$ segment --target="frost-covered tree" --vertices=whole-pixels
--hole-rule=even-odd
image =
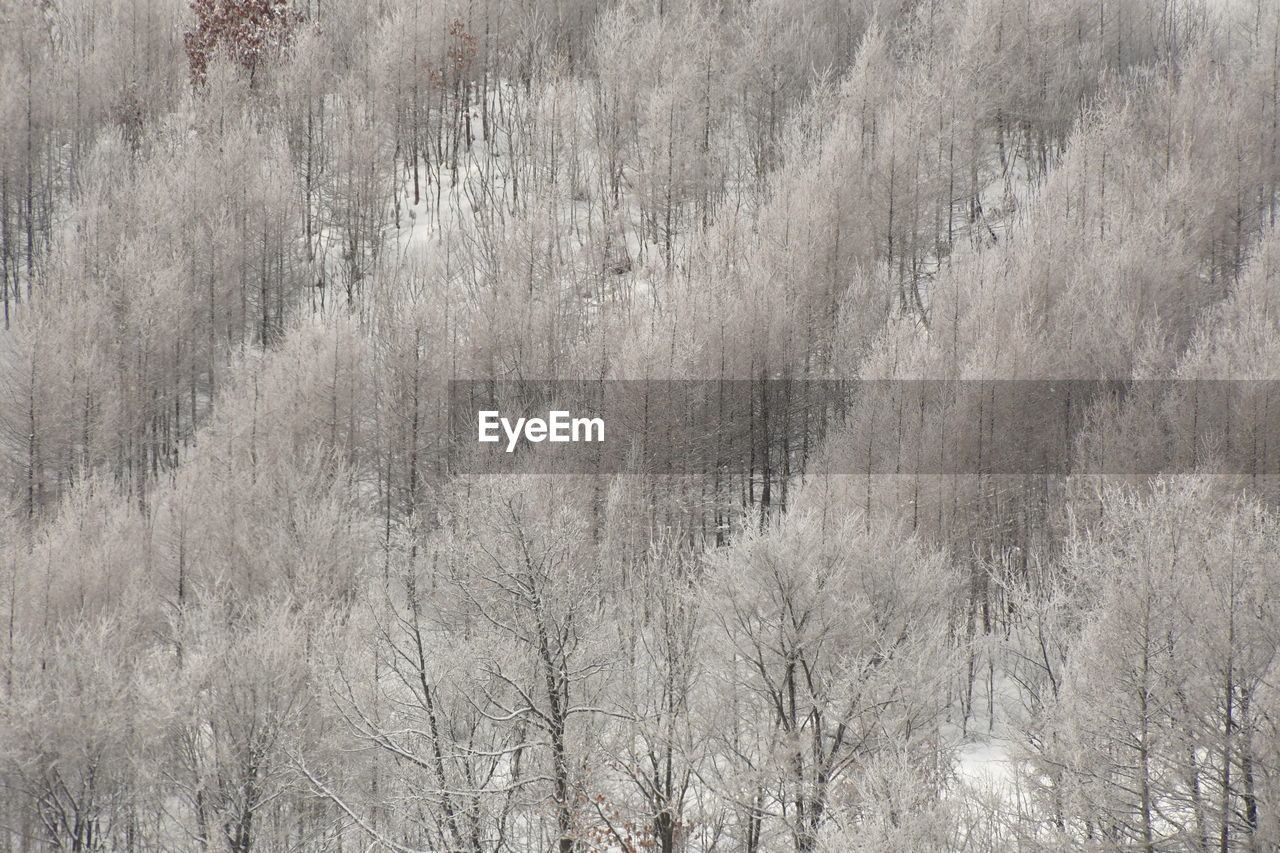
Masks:
[[[868,816],[861,792],[875,788],[876,764],[892,756],[915,775],[916,797],[938,784],[949,749],[943,727],[955,660],[952,633],[959,579],[940,553],[931,553],[909,538],[867,533],[857,518],[828,518],[816,512],[793,511],[773,529],[746,535],[719,559],[706,586],[705,620],[718,671],[706,700],[720,771],[719,790],[739,812],[738,843],[745,850],[773,849],[785,843],[799,851],[813,851],[826,824],[854,827]]]

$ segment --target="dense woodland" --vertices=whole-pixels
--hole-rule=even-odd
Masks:
[[[830,463],[883,403],[857,398],[804,449],[770,447],[747,468],[707,477],[460,474],[447,464],[449,379],[1280,379],[1280,6],[1271,0],[744,0],[0,0],[0,850],[670,853],[807,851],[1274,851],[1280,839],[1280,482],[1213,465],[1158,476],[849,475]],[[1156,412],[1098,405],[1074,439],[1079,470],[1100,454],[1156,454],[1169,429]],[[955,410],[922,411],[909,440],[924,449],[948,436]]]

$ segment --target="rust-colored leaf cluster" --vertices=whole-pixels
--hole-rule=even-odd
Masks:
[[[252,75],[265,58],[286,51],[293,41],[297,26],[303,22],[305,16],[291,4],[291,0],[191,0],[190,6],[196,17],[196,27],[183,35],[193,82],[204,83],[212,58],[221,50]]]

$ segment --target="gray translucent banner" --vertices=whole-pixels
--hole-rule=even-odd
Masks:
[[[815,469],[842,474],[1144,474],[1190,472],[1260,475],[1280,474],[1280,380],[1110,381],[1070,380],[965,380],[860,381],[764,380],[452,381],[449,387],[450,469],[453,473],[696,474],[747,472],[794,473]]]

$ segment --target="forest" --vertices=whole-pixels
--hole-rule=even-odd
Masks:
[[[1259,0],[0,0],[0,851],[507,853],[1052,853],[1078,851],[1260,853],[1280,849],[1280,437],[1280,241],[1280,2]],[[837,380],[865,390],[784,430],[762,428],[736,462],[678,474],[635,457],[606,471],[556,470],[521,448],[502,472],[457,465],[449,395],[456,383],[617,381],[811,388]],[[899,467],[946,444],[964,459],[990,457],[990,434],[959,430],[986,398],[942,395],[905,413],[892,454],[862,472],[847,462],[892,406],[882,381],[1155,381],[1149,398],[1072,397],[1061,470]],[[1186,424],[1186,389],[1207,381],[1221,395]],[[1194,452],[1169,465],[1169,448],[1190,433]],[[750,420],[769,409],[748,393]]]

